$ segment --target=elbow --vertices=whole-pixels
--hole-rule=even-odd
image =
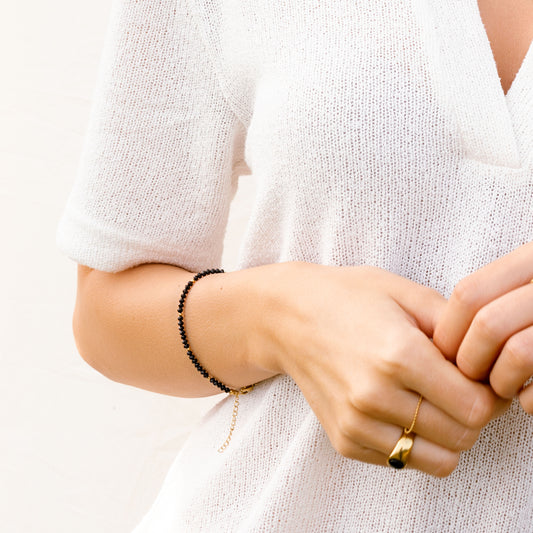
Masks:
[[[78,353],[86,363],[99,372],[105,375],[106,371],[100,348],[95,341],[99,338],[98,329],[98,324],[96,323],[94,306],[95,300],[95,289],[90,287],[91,279],[91,275],[94,271],[88,267],[79,264],[78,269],[78,278],[76,298],[72,319],[72,330],[73,336]]]
[[[86,340],[86,333],[83,327],[83,311],[80,307],[79,299],[77,297],[72,319],[72,331],[77,351],[84,361],[94,368],[98,370],[97,366],[98,366],[97,362],[92,355],[92,351]]]
[[[105,349],[102,342],[99,342],[105,333],[99,330],[99,325],[93,313],[94,311],[89,305],[81,303],[79,299],[77,300],[72,320],[72,330],[77,352],[86,363],[101,374],[110,379],[117,381],[111,363],[109,356],[109,350]]]
[[[75,306],[72,318],[72,331],[77,351],[83,360],[96,370],[100,371],[100,366],[94,348],[91,344],[90,339],[90,333],[88,330],[88,323],[91,323],[88,319],[89,310],[86,308],[78,290]]]

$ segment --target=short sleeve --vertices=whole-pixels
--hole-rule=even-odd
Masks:
[[[168,263],[193,271],[220,266],[224,236],[230,204],[236,189],[239,169],[242,175],[245,129],[226,99],[198,28],[185,0],[116,0],[113,5],[83,148],[74,182],[56,230],[56,244],[59,250],[75,261],[99,270],[117,272],[142,263]]]

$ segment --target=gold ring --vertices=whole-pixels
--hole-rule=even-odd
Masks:
[[[414,441],[414,434],[410,433],[407,433],[405,428],[404,428],[401,436],[388,458],[388,464],[392,467],[396,469],[402,469],[406,466]]]
[[[388,457],[387,461],[390,466],[396,469],[402,469],[406,466],[412,447],[413,447],[415,434],[413,432],[416,422],[423,397],[420,393],[415,411],[410,427],[403,429],[402,434],[391,453]]]

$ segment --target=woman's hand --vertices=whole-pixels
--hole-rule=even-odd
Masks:
[[[503,398],[511,399],[517,394],[524,409],[533,415],[533,387],[522,387],[533,374],[533,284],[529,282],[533,277],[533,242],[520,247],[464,278],[455,287],[432,336],[434,343],[450,360],[455,361],[460,370],[468,377],[475,380],[489,380],[494,391]]]
[[[252,352],[256,354],[255,364],[291,376],[300,388],[336,450],[344,456],[383,466],[405,427],[411,424],[420,392],[423,398],[415,429],[416,437],[408,466],[438,476],[450,475],[457,463],[460,451],[470,448],[477,438],[480,430],[503,404],[487,385],[470,380],[445,358],[430,340],[438,317],[447,302],[438,292],[381,269],[372,267],[336,267],[294,262],[281,264],[267,294],[275,294],[261,311],[264,320],[260,327],[260,342]]]

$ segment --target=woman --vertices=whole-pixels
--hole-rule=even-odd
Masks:
[[[185,0],[141,2],[124,0],[115,4],[80,170],[58,229],[58,246],[80,265],[74,324],[77,344],[83,358],[110,379],[165,394],[195,397],[221,392],[205,375],[235,391],[254,383],[248,394],[229,395],[205,416],[180,452],[155,503],[135,533],[189,531],[529,531],[533,522],[533,418],[533,388],[524,387],[533,370],[533,213],[533,6],[530,1],[424,0],[303,2],[288,3]],[[239,176],[254,173],[259,188],[236,272],[203,275],[189,291],[182,292],[195,273],[218,267],[228,210]],[[240,402],[234,431],[227,436],[236,397]],[[178,325],[177,302],[185,321]]]

